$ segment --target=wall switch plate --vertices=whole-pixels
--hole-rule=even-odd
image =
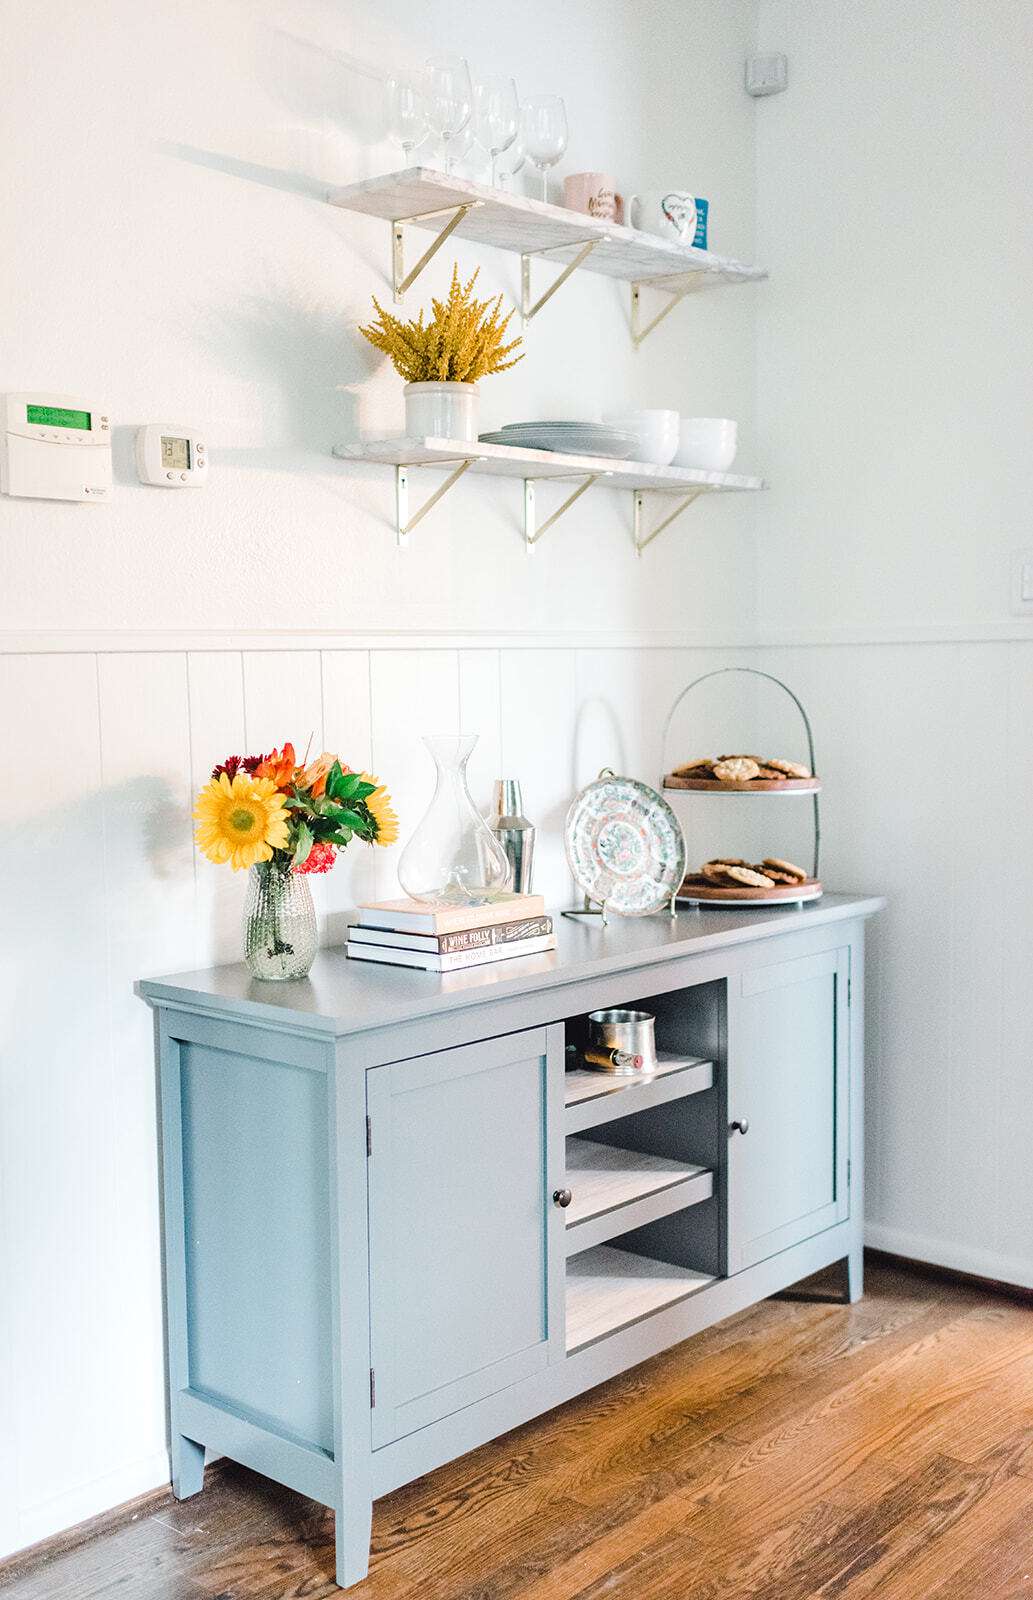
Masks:
[[[1033,549],[1021,549],[1012,552],[1010,589],[1011,593],[1011,611],[1017,615],[1033,615]]]
[[[747,58],[745,72],[745,88],[752,97],[762,97],[779,93],[787,88],[788,69],[787,56],[781,53],[753,54]]]

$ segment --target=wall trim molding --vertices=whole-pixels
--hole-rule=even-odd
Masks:
[[[126,1465],[97,1479],[75,1486],[59,1496],[23,1510],[18,1520],[17,1541],[13,1549],[0,1551],[0,1560],[19,1556],[34,1545],[59,1539],[84,1522],[89,1522],[140,1497],[169,1486],[171,1474],[168,1451],[163,1450]]]
[[[870,1247],[897,1256],[1027,1289],[1033,1289],[1033,1259],[1026,1260],[997,1254],[991,1251],[941,1240],[869,1221],[865,1226],[865,1244]]]
[[[51,632],[0,632],[0,654],[137,653],[177,651],[368,650],[544,649],[685,649],[750,648],[751,640],[746,634],[692,635],[681,631],[657,632],[510,630],[311,630],[303,629],[257,630],[55,630]]]
[[[695,633],[681,630],[643,632],[596,630],[444,630],[174,629],[160,630],[98,629],[35,631],[0,631],[0,655],[99,653],[148,653],[168,651],[385,650],[528,649],[614,649],[765,650],[919,644],[1033,643],[1033,620],[1019,620],[912,627],[862,628],[834,630],[802,629],[719,630]]]

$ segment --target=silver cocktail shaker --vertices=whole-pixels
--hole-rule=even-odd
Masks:
[[[522,799],[519,781],[511,779],[500,779],[495,782],[492,814],[489,825],[499,841],[510,862],[512,891],[519,893],[531,893],[536,829],[522,814]]]

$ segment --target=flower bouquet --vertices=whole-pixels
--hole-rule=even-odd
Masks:
[[[309,972],[317,949],[315,912],[306,876],[331,870],[339,851],[355,838],[386,847],[398,838],[398,823],[386,789],[367,773],[355,773],[328,751],[310,763],[297,764],[293,745],[288,743],[266,756],[232,757],[214,767],[211,778],[198,795],[194,812],[198,847],[214,863],[229,863],[234,870],[251,869],[244,921],[245,958],[254,976],[269,979],[298,978]]]

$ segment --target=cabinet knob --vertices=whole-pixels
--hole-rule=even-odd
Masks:
[[[744,1136],[748,1133],[750,1124],[748,1118],[744,1117],[743,1118],[732,1121],[730,1127],[730,1132],[738,1132]]]
[[[553,1202],[560,1208],[565,1209],[571,1204],[572,1198],[572,1191],[566,1187],[553,1192]]]

